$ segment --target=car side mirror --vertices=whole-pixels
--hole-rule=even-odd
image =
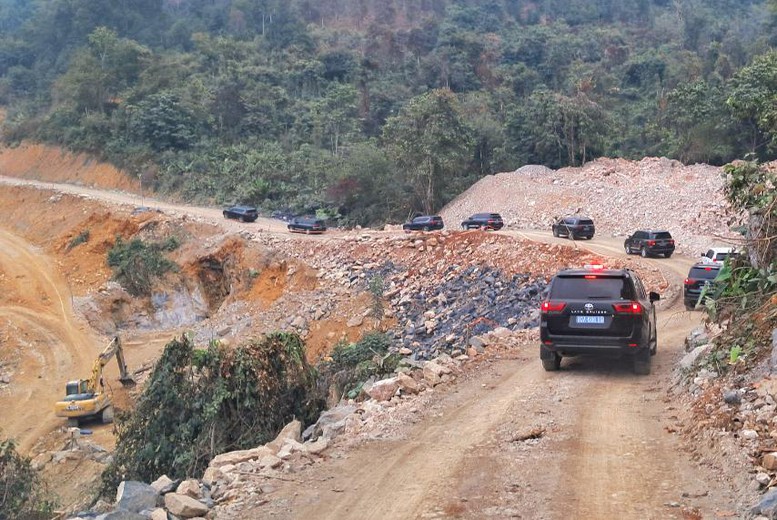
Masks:
[[[654,292],[651,291],[649,294],[649,298],[650,302],[655,302],[660,300],[660,296],[658,293]]]

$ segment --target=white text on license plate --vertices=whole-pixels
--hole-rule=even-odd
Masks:
[[[604,324],[604,316],[576,316],[576,324]]]

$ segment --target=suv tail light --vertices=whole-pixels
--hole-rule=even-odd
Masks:
[[[654,246],[655,246],[656,242],[655,240],[648,240],[647,243],[647,245],[651,247]]]
[[[627,303],[617,303],[613,304],[613,308],[617,314],[642,314],[643,308],[640,302],[632,301]]]
[[[566,302],[560,302],[544,301],[541,305],[541,311],[544,313],[557,313],[562,312],[566,305]]]
[[[684,285],[690,285],[694,284],[696,280],[695,279],[687,278],[686,278],[684,282]]]
[[[673,243],[675,243],[673,239],[669,239],[671,240],[668,240],[668,244],[673,245],[675,244]]]

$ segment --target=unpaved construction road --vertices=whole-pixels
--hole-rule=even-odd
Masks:
[[[734,516],[736,495],[714,467],[702,467],[691,460],[671,426],[681,412],[667,397],[673,367],[682,352],[685,335],[701,320],[699,314],[684,312],[682,302],[674,302],[659,313],[659,342],[651,376],[634,376],[627,362],[591,359],[565,359],[558,373],[543,372],[535,344],[476,364],[454,386],[419,397],[404,426],[384,438],[371,440],[351,449],[335,446],[324,460],[285,480],[256,481],[266,491],[218,518],[337,519],[494,518],[561,519],[606,519],[727,518]],[[80,346],[97,344],[73,317],[66,280],[57,277],[55,266],[32,246],[0,228],[0,267],[4,295],[0,302],[0,319],[11,321],[28,338],[20,375],[14,379],[14,388],[23,389],[11,398],[1,396],[4,435],[20,438],[23,449],[55,425],[51,406],[63,389],[51,383],[87,374],[99,347],[85,351]],[[138,204],[138,196],[56,185],[57,190],[76,192],[114,203]],[[680,284],[692,261],[675,255],[672,259],[651,260],[663,268],[673,284]],[[601,237],[577,245],[603,255],[623,256],[621,239]],[[194,212],[227,225],[217,210],[197,209],[153,202],[153,206],[181,213]],[[544,232],[523,232],[524,237],[550,242],[570,243]],[[34,348],[39,343],[60,348]],[[1,182],[28,184],[33,182],[6,180]]]
[[[484,363],[449,392],[417,407],[417,417],[399,434],[387,440],[372,440],[355,449],[345,450],[300,474],[296,482],[268,483],[273,492],[262,497],[261,505],[236,510],[233,518],[260,518],[353,520],[366,518],[397,519],[450,518],[609,519],[729,518],[735,516],[737,495],[718,470],[692,462],[672,428],[681,412],[669,401],[666,391],[688,332],[700,323],[700,314],[685,312],[682,301],[671,302],[659,312],[659,342],[651,376],[634,376],[628,362],[596,359],[564,359],[561,372],[547,373],[540,367],[537,345],[529,345],[511,358]],[[673,284],[681,284],[693,260],[676,256],[671,259],[655,259]],[[622,255],[622,239],[599,238],[577,245],[603,255]],[[529,239],[561,243],[547,232],[519,232]]]

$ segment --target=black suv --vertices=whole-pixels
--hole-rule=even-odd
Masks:
[[[405,232],[416,231],[427,231],[443,229],[444,225],[442,217],[436,216],[423,215],[413,218],[411,221],[404,223],[402,227]]]
[[[722,266],[721,264],[715,264],[697,263],[690,268],[688,275],[684,282],[684,302],[686,310],[693,310],[699,302],[700,297],[704,287],[712,283],[719,273]]]
[[[253,222],[257,220],[258,216],[258,212],[256,208],[251,206],[236,205],[227,208],[223,210],[223,216],[228,219],[237,219],[246,222]]]
[[[287,227],[289,231],[308,234],[320,234],[326,231],[325,221],[314,217],[296,217],[291,219]]]
[[[568,216],[557,220],[552,226],[552,230],[553,236],[557,237],[564,236],[571,239],[585,238],[586,239],[592,239],[595,232],[595,226],[593,220],[587,217],[581,216]]]
[[[541,305],[540,341],[540,357],[545,371],[559,370],[562,356],[591,355],[617,357],[629,356],[632,360],[635,373],[649,375],[651,356],[656,353],[657,341],[656,314],[654,303],[661,298],[656,292],[647,293],[640,279],[634,271],[627,269],[605,269],[599,265],[559,271],[551,281],[546,298]]]
[[[504,225],[503,219],[499,213],[476,213],[461,223],[461,227],[466,230],[471,229],[500,230]]]
[[[675,242],[668,231],[658,230],[638,230],[626,239],[624,243],[624,249],[627,254],[632,254],[639,253],[643,257],[653,256],[660,254],[667,258],[671,257],[675,249]]]

